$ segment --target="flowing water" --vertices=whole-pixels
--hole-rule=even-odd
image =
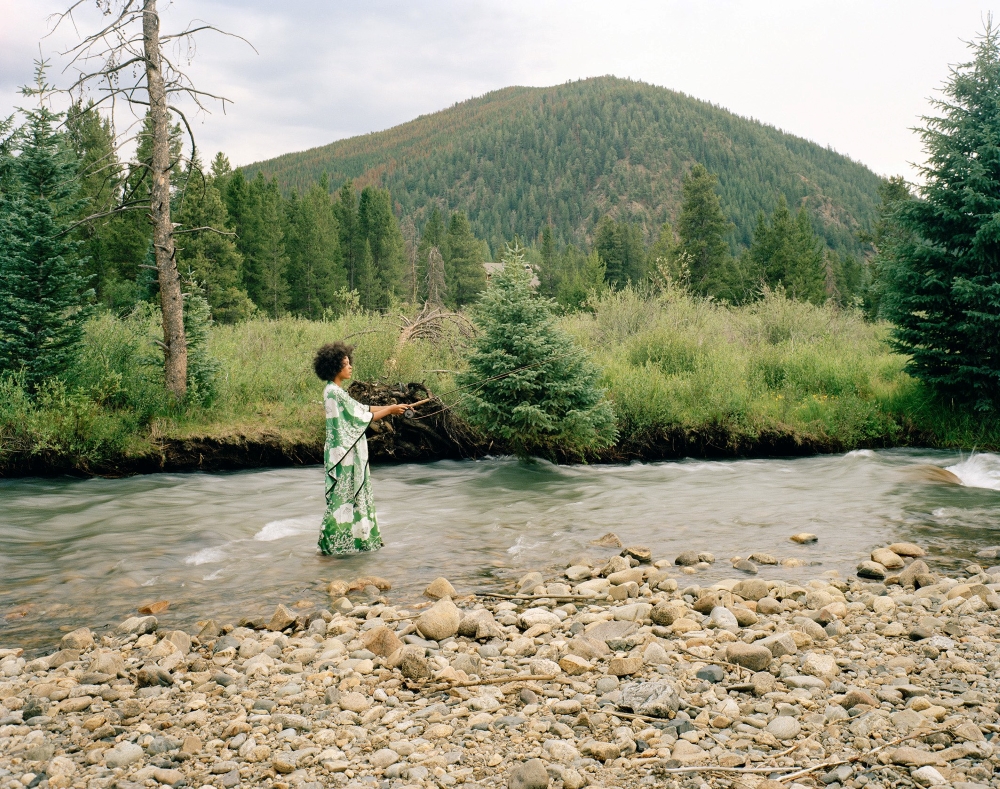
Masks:
[[[761,578],[807,579],[832,570],[848,575],[876,544],[908,539],[927,546],[940,566],[955,566],[983,548],[1000,544],[1000,456],[905,450],[865,451],[798,459],[669,462],[618,466],[524,465],[505,459],[375,467],[373,474],[380,524],[388,545],[377,553],[341,558],[320,557],[315,546],[323,504],[323,469],[315,467],[214,474],[164,474],[118,479],[33,479],[0,481],[0,647],[19,645],[33,650],[53,643],[63,631],[85,624],[94,628],[116,623],[148,601],[169,600],[171,608],[159,617],[162,624],[191,627],[200,619],[232,620],[269,613],[275,604],[325,605],[324,585],[331,580],[378,574],[393,581],[393,600],[414,600],[428,581],[445,574],[460,591],[492,588],[526,570],[555,570],[576,556],[605,557],[611,552],[587,543],[612,530],[627,544],[648,545],[656,558],[671,558],[684,549],[709,550],[719,558],[713,568],[692,577],[692,582],[735,576],[728,559],[758,551],[806,560],[804,568],[761,567]],[[820,536],[816,545],[795,545],[787,537],[805,530]],[[944,483],[927,465],[948,468],[963,484]]]

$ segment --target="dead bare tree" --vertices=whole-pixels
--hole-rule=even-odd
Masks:
[[[188,119],[176,100],[188,99],[198,111],[207,111],[206,100],[220,101],[224,112],[227,98],[197,89],[181,68],[165,52],[168,43],[186,47],[188,61],[194,54],[194,35],[204,30],[230,35],[209,24],[193,23],[178,33],[163,35],[156,0],[95,0],[105,22],[93,33],[79,35],[79,42],[61,54],[69,59],[65,70],[76,73],[66,92],[77,102],[92,88],[99,94],[92,106],[105,109],[114,125],[119,104],[125,103],[136,119],[122,135],[115,131],[117,149],[135,142],[144,116],[148,116],[152,154],[148,161],[133,164],[142,171],[132,184],[148,183],[148,197],[136,186],[124,191],[114,209],[87,218],[93,220],[112,213],[131,210],[146,210],[153,229],[153,241],[160,294],[166,388],[179,400],[185,396],[187,377],[187,345],[183,322],[183,298],[175,254],[175,229],[170,215],[171,174],[182,162],[171,158],[170,135],[171,114],[178,116],[186,128],[193,160],[196,142]],[[78,31],[75,13],[94,0],[75,0],[66,11],[54,17],[53,32],[61,25],[71,25]]]
[[[428,251],[427,274],[427,303],[439,307],[444,304],[446,292],[446,284],[443,258],[439,249],[435,246]]]

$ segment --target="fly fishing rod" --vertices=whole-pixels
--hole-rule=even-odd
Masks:
[[[487,384],[494,381],[503,379],[519,372],[546,364],[581,352],[581,349],[575,348],[570,351],[550,357],[541,361],[520,366],[501,374],[489,377],[475,384],[470,384],[459,386],[435,396],[428,390],[429,394],[439,400],[444,396],[460,392],[460,397],[468,396],[481,389]],[[409,408],[404,414],[404,418],[416,420],[425,419],[451,409],[457,406],[457,402],[427,414],[417,416],[413,408]],[[467,393],[463,390],[472,390]]]

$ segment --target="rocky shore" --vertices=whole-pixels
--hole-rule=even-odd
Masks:
[[[13,644],[0,647],[0,789],[88,789],[172,786],[379,789],[473,787],[580,789],[588,787],[789,787],[1000,786],[1000,750],[991,743],[1000,726],[997,703],[1000,567],[968,566],[959,578],[942,576],[916,545],[898,544],[876,550],[855,579],[828,573],[802,586],[753,574],[778,560],[762,554],[733,559],[733,579],[702,586],[698,573],[716,561],[712,554],[692,552],[656,561],[643,547],[624,547],[610,534],[556,578],[529,573],[508,596],[476,597],[440,578],[427,587],[425,601],[403,606],[380,577],[333,582],[325,610],[278,606],[269,622],[203,623],[197,633],[161,630],[154,615],[136,615],[103,635],[84,628],[64,635],[58,652],[28,661]]]

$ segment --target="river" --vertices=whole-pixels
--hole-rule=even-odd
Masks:
[[[435,576],[446,575],[460,592],[491,588],[530,569],[555,570],[577,555],[605,556],[610,552],[587,543],[612,530],[626,543],[650,546],[655,558],[671,558],[686,549],[711,551],[718,558],[713,568],[691,577],[693,583],[737,575],[727,560],[757,551],[805,560],[801,568],[761,566],[761,576],[802,580],[833,571],[846,575],[877,545],[908,539],[928,547],[940,567],[956,566],[983,548],[1000,545],[1000,455],[904,450],[866,451],[808,458],[580,466],[524,465],[507,458],[377,467],[372,471],[381,527],[388,545],[378,553],[341,558],[319,557],[315,545],[323,504],[323,470],[317,467],[210,474],[163,474],[117,479],[0,479],[0,647],[22,646],[32,650],[52,644],[62,632],[84,624],[96,628],[118,622],[145,603],[168,599],[171,607],[159,617],[163,624],[192,628],[201,619],[232,620],[269,613],[277,603],[326,604],[325,585],[332,579],[378,574],[393,581],[392,598],[412,601]],[[950,469],[964,485],[931,481],[918,471],[925,463]],[[788,536],[804,530],[820,536],[816,545],[791,544]]]

